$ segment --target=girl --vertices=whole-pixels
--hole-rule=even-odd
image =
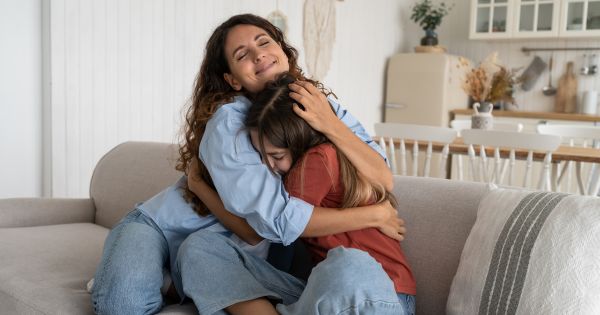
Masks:
[[[294,78],[287,73],[271,84],[255,99],[246,117],[246,125],[250,130],[253,145],[260,153],[269,169],[285,176],[285,186],[290,195],[300,198],[311,204],[332,208],[350,208],[388,200],[395,206],[395,199],[382,186],[372,184],[365,180],[344,154],[335,147],[327,137],[312,128],[293,112],[294,100],[290,96],[288,85],[294,82]],[[375,229],[371,228],[318,237],[303,238],[315,263],[322,261],[330,249],[340,246],[356,248],[366,251],[378,261],[392,280],[400,301],[407,302],[404,309],[410,314],[414,314],[414,296],[416,292],[416,284],[409,266],[398,242]],[[307,93],[320,93],[318,89],[313,86],[307,86]]]
[[[350,209],[343,217],[334,209],[315,207],[299,199],[289,197],[279,179],[272,176],[250,144],[249,137],[240,131],[251,96],[258,92],[279,73],[289,71],[302,78],[302,71],[297,67],[297,52],[284,41],[283,34],[266,20],[253,15],[237,15],[218,26],[208,41],[203,61],[198,74],[184,128],[185,140],[181,147],[178,169],[188,173],[188,167],[201,158],[198,168],[203,180],[194,181],[195,176],[183,177],[175,184],[134,209],[109,233],[100,264],[97,270],[92,296],[94,311],[99,314],[149,314],[158,312],[162,308],[163,301],[160,291],[163,281],[163,268],[170,267],[171,275],[179,296],[197,296],[199,283],[186,279],[201,270],[213,272],[223,266],[198,264],[196,259],[204,254],[197,250],[194,235],[199,231],[224,233],[229,241],[253,251],[258,258],[266,256],[265,242],[260,242],[261,237],[289,244],[301,235],[314,236],[371,227],[375,227],[400,240],[404,231],[402,221],[396,218],[394,209],[387,203]],[[391,187],[391,175],[378,148],[355,119],[338,106],[337,114],[321,115],[322,107],[329,104],[322,99],[304,116],[315,128],[319,128],[348,155],[353,164],[371,181]],[[209,212],[223,207],[220,197],[227,209],[243,218],[237,220],[251,225],[256,232],[234,236],[221,226]],[[200,187],[214,186],[218,194],[212,189],[196,190],[199,200],[187,187],[188,181]],[[224,287],[233,287],[239,285],[236,279],[220,284]],[[354,266],[354,272],[368,273],[367,266]],[[336,266],[341,262],[325,260],[323,264]],[[306,105],[315,99],[308,98],[299,102]],[[327,282],[327,275],[322,275],[318,282]],[[341,257],[354,255],[345,253]]]
[[[389,194],[382,186],[369,183],[350,162],[347,157],[332,144],[327,137],[312,128],[294,112],[296,108],[295,101],[290,96],[288,85],[295,82],[295,78],[289,74],[285,74],[270,84],[253,99],[253,104],[248,111],[245,123],[250,132],[252,144],[261,154],[263,161],[273,174],[277,174],[284,177],[286,190],[293,196],[300,198],[311,204],[331,208],[345,209],[389,200],[394,203],[393,195]],[[384,280],[368,279],[383,288],[391,280],[390,291],[396,291],[399,304],[397,313],[414,314],[414,296],[416,292],[415,280],[398,242],[373,228],[359,230],[316,237],[303,238],[315,264],[324,260],[330,250],[339,246],[358,249],[366,251],[382,265],[389,278]],[[237,261],[235,257],[240,251],[234,243],[229,246],[217,238],[205,237],[206,244],[221,244],[213,252],[213,258],[202,257],[203,262],[213,264],[217,263],[240,266],[240,270],[236,270],[236,277],[253,277],[257,279],[281,277],[290,282],[289,276],[242,255],[242,259]],[[196,302],[200,309],[212,298],[226,294],[217,288],[207,285],[203,300]],[[285,287],[284,280],[270,282],[277,284],[275,289],[264,290],[259,283],[251,291],[263,292],[268,297],[284,295],[277,287]],[[226,308],[233,314],[249,313],[245,301]],[[252,310],[258,314],[270,314],[276,311],[266,300],[262,309],[256,308]],[[317,94],[322,91],[311,85],[307,85],[303,93]],[[298,306],[280,305],[277,310],[283,314]],[[209,275],[205,274],[194,280],[205,283]],[[211,276],[213,282],[220,282],[218,277]],[[337,286],[333,290],[345,290]],[[209,315],[214,309],[209,309]]]

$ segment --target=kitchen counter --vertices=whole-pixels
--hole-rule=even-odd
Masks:
[[[524,118],[544,120],[565,120],[572,121],[589,122],[600,123],[600,116],[595,115],[573,114],[564,113],[548,112],[513,111],[496,110],[492,112],[492,116],[499,117]],[[450,120],[452,120],[458,115],[473,115],[473,109],[456,109],[451,111],[450,112]]]

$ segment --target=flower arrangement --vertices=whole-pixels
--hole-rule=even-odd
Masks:
[[[443,17],[447,15],[454,5],[448,6],[443,2],[436,6],[429,0],[422,0],[416,4],[413,8],[411,18],[415,23],[419,24],[423,30],[430,30],[432,31],[436,29],[436,27],[440,25]]]
[[[465,80],[463,84],[463,89],[471,99],[476,102],[488,102],[492,103],[505,102],[511,104],[516,103],[513,96],[514,86],[520,82],[520,78],[517,75],[518,69],[508,69],[500,63],[496,53],[492,53],[483,60],[478,66],[467,71]],[[467,61],[461,61],[461,66],[471,67]]]

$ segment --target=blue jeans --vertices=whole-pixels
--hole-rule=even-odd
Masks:
[[[401,303],[406,315],[415,315],[415,296],[406,294],[398,293],[398,298],[400,302]]]
[[[340,247],[330,250],[326,259],[315,267],[306,283],[273,267],[265,260],[247,253],[226,237],[220,234],[203,230],[191,234],[180,247],[177,260],[185,294],[193,300],[200,314],[225,314],[223,309],[238,302],[265,297],[281,302],[276,307],[278,312],[282,314],[402,314],[406,313],[394,289],[394,285],[381,266],[367,253],[359,250]]]
[[[163,298],[160,290],[163,283],[163,271],[169,259],[169,252],[167,242],[160,230],[153,221],[145,216],[138,210],[134,210],[121,220],[111,231],[106,239],[103,254],[95,276],[92,298],[93,309],[96,314],[154,314],[160,311],[163,305]]]

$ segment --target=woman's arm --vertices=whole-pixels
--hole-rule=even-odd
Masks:
[[[304,106],[304,110],[298,106],[294,106],[294,111],[312,127],[321,132],[345,154],[357,170],[370,182],[374,184],[380,185],[388,191],[393,190],[393,177],[383,158],[360,139],[332,112],[330,103],[322,92],[310,83],[303,81],[298,81],[289,85],[291,91],[290,96]]]
[[[340,209],[315,207],[312,215],[306,228],[301,236],[304,237],[315,237],[328,235],[369,228],[376,228],[386,235],[392,238],[400,241],[404,239],[404,235],[406,231],[403,220],[397,216],[397,210],[392,207],[388,200],[381,203],[369,206],[344,209]]]
[[[193,158],[188,171],[188,185],[191,191],[203,201],[213,215],[215,215],[222,225],[234,233],[245,242],[251,245],[255,245],[264,239],[248,224],[246,220],[233,214],[226,210],[218,194],[198,176],[198,164],[197,158]]]

